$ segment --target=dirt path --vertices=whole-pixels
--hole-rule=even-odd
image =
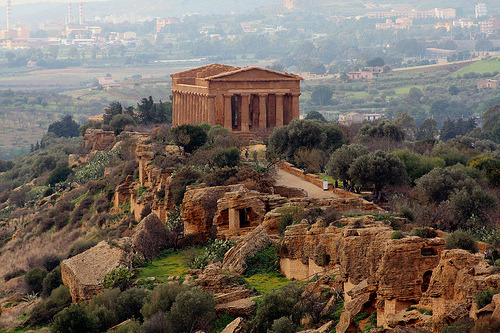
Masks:
[[[306,191],[309,197],[316,198],[339,198],[331,191],[324,191],[319,187],[304,180],[303,179],[289,173],[278,167],[276,170],[276,184],[279,185],[300,188]]]

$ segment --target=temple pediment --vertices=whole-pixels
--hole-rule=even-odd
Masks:
[[[206,80],[213,81],[249,81],[288,80],[302,80],[302,78],[297,75],[279,72],[268,69],[257,67],[246,67],[244,68],[238,69],[231,71],[222,73],[206,78]]]

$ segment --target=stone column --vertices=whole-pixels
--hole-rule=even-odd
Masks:
[[[197,125],[201,122],[199,122],[200,116],[200,111],[199,104],[198,93],[193,93],[193,97],[194,115],[194,124]]]
[[[240,229],[239,209],[230,208],[228,213],[229,221],[229,230],[236,230]]]
[[[250,94],[248,93],[243,93],[245,94],[241,94],[242,100],[242,108],[241,113],[242,117],[241,122],[241,131],[244,132],[248,132],[249,130],[249,125],[250,119],[249,121],[250,115],[249,116],[250,111],[249,108],[250,98]]]
[[[262,93],[258,95],[259,97],[259,129],[263,129],[267,128],[267,105],[266,100],[267,94]]]
[[[284,107],[283,102],[284,93],[276,93],[276,126],[282,126],[284,125],[284,121],[283,108]]]
[[[292,93],[292,119],[299,119],[300,115],[299,102],[299,96],[302,94],[298,93],[294,93],[293,95]]]
[[[175,126],[178,126],[180,123],[180,114],[181,110],[180,105],[180,93],[177,91],[174,95],[174,100],[175,110],[176,110],[173,116],[175,116]],[[174,119],[173,120],[174,122]]]
[[[183,97],[183,93],[179,92],[178,97],[179,102],[177,103],[179,104],[178,111],[179,109],[177,118],[178,120],[178,125],[183,124],[184,118],[184,106]]]
[[[172,124],[173,126],[177,126],[177,122],[176,118],[178,113],[177,100],[177,93],[176,91],[172,91],[173,104],[172,105]]]
[[[201,123],[208,123],[207,116],[207,99],[206,95],[202,95],[200,96],[201,104]]]
[[[208,123],[212,126],[214,126],[216,121],[215,106],[215,101],[216,95],[209,95],[207,96],[208,100],[207,112],[208,114]]]
[[[225,128],[231,131],[232,129],[232,107],[231,102],[232,94],[224,94],[224,128]]]
[[[182,123],[184,124],[188,124],[189,122],[189,106],[187,102],[188,96],[186,92],[182,94],[182,115],[183,120]]]
[[[195,122],[195,114],[193,98],[194,99],[193,93],[190,92],[189,95],[189,103],[190,113],[189,122],[190,124],[194,124]]]

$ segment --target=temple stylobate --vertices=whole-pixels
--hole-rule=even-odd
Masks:
[[[257,67],[249,67],[241,68],[217,64],[213,64],[173,74],[172,79],[173,108],[172,119],[173,126],[185,124],[191,124],[195,125],[205,123],[212,125],[220,125],[232,131],[239,132],[246,132],[267,129],[288,124],[291,120],[299,118],[299,102],[301,77],[293,74],[284,73]]]

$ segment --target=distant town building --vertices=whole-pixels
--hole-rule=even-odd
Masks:
[[[370,80],[378,77],[378,75],[384,71],[383,67],[366,67],[359,71],[352,71],[347,73],[348,77],[352,80],[356,80],[365,79]]]
[[[444,23],[443,22],[439,22],[433,27],[436,29],[444,28],[448,31],[450,31],[451,30],[452,24],[448,22]]]
[[[477,3],[479,4],[475,5],[475,17],[478,18],[483,17],[487,15],[487,8],[485,3]]]
[[[474,22],[468,20],[464,18],[460,18],[460,19],[453,21],[452,23],[454,27],[467,28],[469,28],[475,25]]]
[[[480,22],[479,21],[480,30],[482,33],[487,34],[492,34],[498,30],[500,30],[500,19],[498,18],[490,18],[490,19]]]
[[[173,110],[172,119],[173,126],[185,124],[197,124],[206,123],[210,125],[218,125],[235,132],[246,132],[264,130],[288,124],[291,120],[299,118],[299,102],[301,77],[293,74],[284,73],[257,67],[247,67],[241,68],[218,64],[212,64],[170,75],[172,79]]]
[[[346,115],[339,115],[339,120],[338,118],[339,123],[343,124],[344,125],[349,125],[353,123],[360,123],[366,120],[367,121],[374,121],[379,119],[383,117],[383,115],[381,114],[362,114],[353,112]]]
[[[412,26],[413,22],[414,21],[410,18],[396,18],[395,22],[391,19],[386,19],[386,23],[375,23],[376,29],[408,29]]]
[[[156,20],[156,33],[157,33],[161,32],[164,27],[170,25],[179,23],[178,19],[174,18],[160,18]]]
[[[0,33],[0,39],[26,39],[30,38],[30,31],[28,28],[24,27],[20,27],[16,29],[11,29],[1,30]]]
[[[99,85],[105,86],[113,84],[115,84],[115,80],[110,76],[104,76],[106,77],[101,77],[98,79],[99,83]]]
[[[394,10],[390,11],[374,12],[368,12],[365,16],[371,19],[393,18],[396,17],[417,19],[426,18],[442,18],[447,19],[456,17],[456,10],[451,8],[441,9],[435,8],[437,9],[425,11],[410,10],[408,11],[398,11]]]
[[[436,8],[435,11],[436,18],[447,19],[455,18],[456,16],[456,10],[452,8],[440,9]]]
[[[499,82],[500,81],[488,79],[479,81],[478,80],[477,87],[479,90],[487,89],[491,89],[495,90],[499,88]]]

